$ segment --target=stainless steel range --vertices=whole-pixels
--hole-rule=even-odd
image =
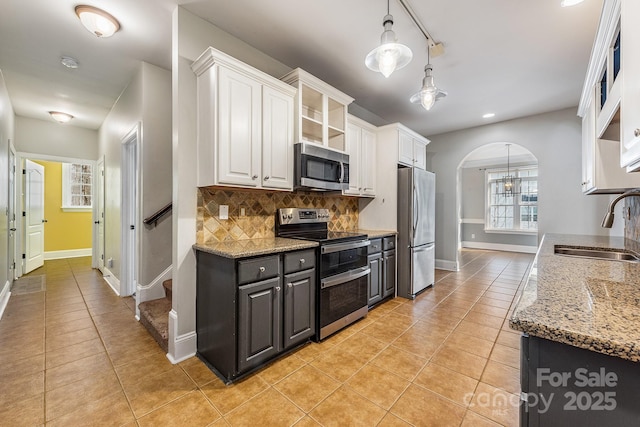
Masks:
[[[368,311],[368,278],[370,271],[367,260],[369,241],[367,235],[358,233],[329,231],[327,225],[331,216],[328,209],[285,208],[277,211],[276,236],[315,241],[320,243],[316,254],[319,267],[317,273],[317,295],[316,302],[317,324],[316,340],[321,340],[366,315]]]

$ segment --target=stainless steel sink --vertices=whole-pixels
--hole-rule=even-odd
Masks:
[[[596,248],[590,248],[562,245],[554,245],[554,254],[584,258],[607,260],[634,262],[640,262],[640,258],[630,251],[622,249]]]

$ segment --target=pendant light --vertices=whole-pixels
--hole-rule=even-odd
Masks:
[[[512,196],[519,193],[519,183],[520,179],[515,177],[510,174],[510,144],[505,144],[507,148],[507,171],[501,180],[503,191],[504,196]]]
[[[384,30],[381,36],[381,45],[374,49],[366,56],[365,63],[368,68],[376,72],[380,72],[387,78],[397,69],[404,68],[411,60],[413,55],[411,50],[406,46],[397,42],[397,37],[392,29],[393,23],[393,18],[389,11],[389,0],[387,0],[387,14],[383,19],[383,26]]]
[[[421,90],[414,94],[409,100],[413,103],[419,103],[428,111],[432,108],[436,101],[447,96],[447,92],[440,90],[435,86],[432,73],[432,66],[430,63],[430,46],[427,46],[428,62],[424,69],[425,73],[425,77],[423,79]]]

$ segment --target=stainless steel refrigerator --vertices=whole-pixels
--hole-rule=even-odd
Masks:
[[[398,173],[398,240],[397,251],[398,281],[397,288],[398,296],[412,299],[423,290],[435,283],[435,174],[424,170],[413,168],[399,168]]]

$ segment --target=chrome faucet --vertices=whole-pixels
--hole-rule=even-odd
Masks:
[[[606,228],[611,228],[613,224],[614,220],[614,209],[616,204],[621,200],[628,197],[635,196],[640,196],[640,189],[632,189],[625,192],[610,202],[609,208],[603,219],[601,227]]]

